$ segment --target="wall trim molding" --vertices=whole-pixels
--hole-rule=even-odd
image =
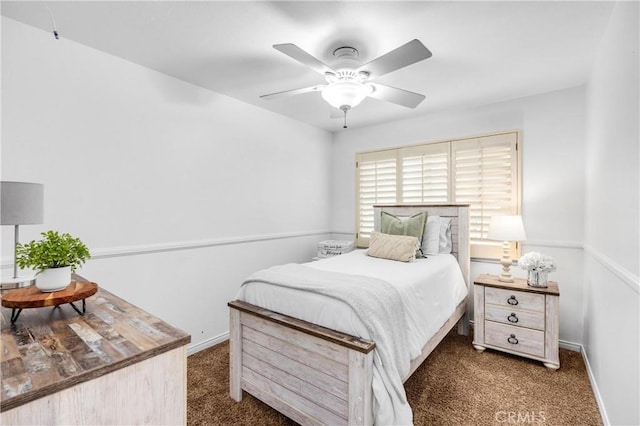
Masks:
[[[592,369],[587,355],[586,350],[583,345],[579,345],[581,350],[579,351],[581,352],[591,386],[604,426],[608,426],[611,425],[605,407],[603,400],[596,381],[595,376]]]
[[[352,236],[355,240],[355,231],[333,231],[330,233],[334,234],[347,235]]]
[[[579,241],[572,241],[550,240],[529,240],[522,242],[523,245],[527,245],[539,247],[544,247],[559,248],[570,249],[583,250],[583,243]],[[355,238],[355,231],[332,231],[331,233],[334,235],[348,235]]]
[[[286,233],[262,234],[221,238],[214,238],[199,240],[187,240],[174,242],[170,242],[114,247],[91,249],[92,256],[92,260],[108,258],[149,254],[183,250],[188,250],[238,244],[247,244],[259,242],[315,236],[332,234],[329,230],[313,230],[311,231],[292,232]],[[1,267],[4,268],[13,266],[13,257],[3,257]]]
[[[228,331],[226,332],[214,337],[206,339],[203,341],[193,344],[188,345],[187,350],[187,354],[188,356],[214,346],[223,342],[229,339],[230,334]]]
[[[576,241],[571,241],[549,240],[529,240],[521,242],[523,246],[529,246],[544,247],[557,248],[572,249],[581,250],[584,248],[582,242]]]
[[[189,240],[148,244],[91,249],[93,260],[109,258],[149,254],[183,250],[189,250],[228,245],[241,244],[248,244],[257,242],[325,235],[348,235],[353,237],[355,233],[348,231],[314,230],[310,231],[267,234],[259,234],[221,238],[214,238],[198,240]],[[574,249],[582,249],[582,243],[557,241],[530,241],[524,244],[539,246]],[[13,257],[6,256],[1,259],[0,268],[13,267]],[[593,257],[600,259],[609,259],[602,255],[597,254]],[[638,277],[635,277],[635,284],[638,288]],[[623,271],[623,275],[632,275]],[[628,283],[628,278],[622,278]],[[616,262],[610,262],[613,266]],[[618,275],[618,271],[613,271]]]
[[[615,261],[599,251],[592,246],[585,244],[584,246],[585,252],[598,261],[602,265],[617,277],[636,293],[640,295],[640,278]]]

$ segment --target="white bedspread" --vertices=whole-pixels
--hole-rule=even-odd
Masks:
[[[405,307],[409,351],[412,359],[420,355],[422,347],[440,328],[467,294],[467,289],[457,262],[453,256],[442,254],[406,263],[368,257],[365,250],[357,250],[349,253],[305,264],[316,269],[377,278],[392,284],[399,291]],[[351,308],[344,302],[315,293],[256,282],[241,286],[237,299],[333,329],[372,340],[362,322]],[[375,400],[374,409],[375,423],[380,425],[395,424],[410,424],[412,420],[411,410],[405,400],[394,395],[390,388],[390,379],[380,365],[378,357],[374,356],[373,392]]]

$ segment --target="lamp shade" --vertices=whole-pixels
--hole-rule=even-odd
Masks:
[[[490,223],[487,237],[488,239],[504,241],[522,241],[526,240],[526,236],[523,224],[522,217],[519,215],[505,215],[501,216],[492,216]]]
[[[348,106],[349,108],[357,106],[366,97],[373,91],[373,86],[366,86],[358,82],[352,81],[339,81],[331,84],[322,90],[321,94],[323,98],[327,102],[332,106],[339,109],[344,106]]]
[[[43,221],[43,201],[44,189],[42,184],[35,183],[2,181],[0,184],[0,225],[14,225],[41,224]]]

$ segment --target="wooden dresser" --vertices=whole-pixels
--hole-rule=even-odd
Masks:
[[[524,279],[515,278],[513,283],[500,282],[497,276],[489,275],[481,275],[474,281],[474,347],[480,351],[490,348],[533,359],[542,361],[547,368],[556,369],[560,368],[558,343],[559,327],[559,289],[556,282],[549,282],[547,288],[529,287]]]
[[[11,309],[3,307],[0,315],[2,339],[0,355],[2,378],[0,424],[13,425],[60,424],[70,425],[133,424],[175,425],[186,424],[186,346],[190,341],[189,335],[103,289],[98,289],[97,293],[86,299],[86,314],[80,315],[69,305],[24,310],[14,324],[10,324]]]

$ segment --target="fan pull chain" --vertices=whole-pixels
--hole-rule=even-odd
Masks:
[[[43,2],[45,7],[47,10],[49,14],[52,26],[53,27],[53,31],[52,31],[55,38],[57,40],[59,39],[59,35],[56,28],[56,24],[55,19],[46,1],[44,2]]]
[[[344,105],[339,108],[342,110],[344,114],[344,121],[343,128],[347,129],[347,112],[350,110],[350,106],[346,105]]]

